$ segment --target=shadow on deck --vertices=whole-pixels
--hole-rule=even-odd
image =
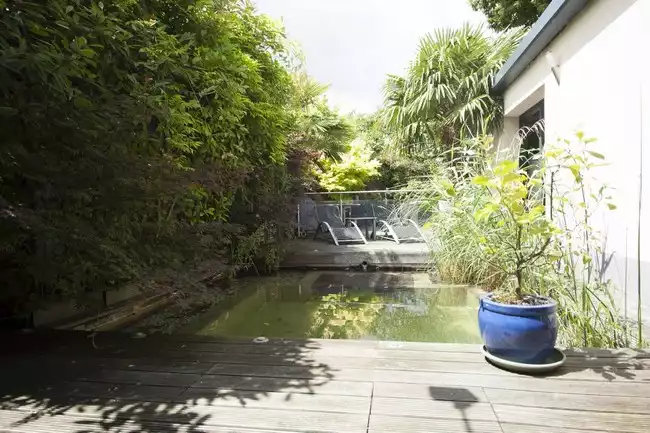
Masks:
[[[426,268],[429,258],[429,251],[426,243],[405,243],[399,244],[389,241],[372,241],[367,244],[334,245],[325,241],[304,239],[298,239],[293,241],[287,246],[285,258],[281,264],[281,268],[297,268],[344,269],[358,267],[365,262],[370,268],[413,269],[421,269]]]
[[[194,339],[190,336],[150,336],[140,339],[133,338],[127,334],[107,333],[90,334],[68,331],[49,332],[3,338],[6,347],[12,347],[12,353],[4,355],[0,364],[0,431],[21,432],[159,432],[190,433],[222,431],[243,431],[271,426],[293,425],[301,430],[326,422],[334,426],[347,427],[351,422],[348,414],[324,414],[298,419],[274,408],[314,409],[334,404],[332,394],[340,395],[343,403],[367,415],[367,400],[370,390],[368,385],[344,382],[332,384],[330,368],[309,356],[314,345],[308,342],[289,342],[263,346],[254,344],[222,343],[216,340]],[[354,396],[364,396],[361,407]],[[237,426],[248,426],[243,430]]]
[[[503,432],[507,433],[608,431],[613,432],[647,432],[650,427],[649,371],[650,353],[646,350],[599,350],[567,351],[568,361],[558,372],[546,377],[533,377],[507,373],[485,362],[477,345],[340,340],[272,340],[264,344],[186,336],[151,336],[137,340],[126,334],[89,334],[76,331],[2,335],[4,348],[0,364],[0,432],[122,433],[129,432],[205,433],[228,432],[477,432]]]

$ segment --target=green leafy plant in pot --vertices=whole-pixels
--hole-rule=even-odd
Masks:
[[[488,169],[484,174],[474,177],[472,182],[485,188],[492,198],[474,213],[474,218],[488,228],[481,233],[479,241],[487,254],[492,266],[510,277],[502,287],[482,298],[479,313],[479,327],[487,350],[494,355],[525,363],[538,363],[547,358],[554,349],[557,337],[557,304],[553,299],[531,292],[525,288],[525,274],[540,262],[555,258],[553,251],[556,236],[563,232],[555,225],[547,211],[544,201],[546,192],[544,178],[548,168],[544,158],[538,158],[539,168],[521,169],[517,161],[505,160]]]
[[[550,270],[558,276],[554,281],[562,281],[562,276],[572,274],[567,281],[575,283],[580,279],[576,274],[577,267],[573,258],[581,250],[575,246],[580,242],[588,246],[591,239],[583,234],[594,234],[589,224],[592,204],[599,206],[605,197],[605,186],[600,186],[595,193],[589,193],[585,178],[590,169],[602,164],[593,161],[603,159],[602,155],[589,149],[587,145],[596,140],[585,138],[583,132],[578,132],[576,143],[560,139],[559,144],[533,159],[529,166],[521,168],[516,161],[506,160],[489,167],[483,174],[473,178],[471,182],[484,188],[491,199],[478,208],[473,217],[485,229],[477,234],[491,266],[508,276],[501,287],[482,298],[479,311],[479,326],[487,351],[494,355],[523,363],[542,363],[553,352],[558,333],[557,302],[539,292],[564,293],[546,288],[540,270]],[[584,247],[580,253],[583,268],[591,270],[592,252]],[[554,202],[561,226],[555,223],[552,206]],[[567,216],[578,224],[567,224]],[[606,202],[608,209],[615,208],[610,202]]]

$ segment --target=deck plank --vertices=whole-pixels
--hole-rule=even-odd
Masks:
[[[11,343],[12,347],[23,345],[33,349],[68,346],[79,348],[84,347],[92,349],[107,347],[120,347],[126,349],[134,349],[148,345],[166,350],[182,349],[195,350],[199,347],[193,344],[205,344],[204,348],[217,347],[232,347],[237,346],[265,348],[270,346],[288,349],[294,348],[308,351],[326,348],[347,348],[355,351],[362,348],[435,352],[481,353],[480,345],[444,343],[385,341],[323,339],[271,339],[263,344],[254,344],[252,340],[182,334],[168,335],[156,334],[148,335],[144,338],[135,338],[128,333],[112,332],[97,333],[92,339],[93,333],[80,331],[39,330],[35,333],[2,333],[3,342]],[[650,359],[650,349],[588,349],[565,349],[566,357],[623,358]]]
[[[239,392],[234,395],[228,392],[208,398],[204,389],[190,388],[174,399],[175,402],[196,405],[203,405],[237,407],[272,409],[300,410],[359,414],[368,414],[370,409],[371,396],[347,396],[316,393],[312,394],[284,392],[267,392],[262,395],[255,392]]]
[[[497,421],[496,417],[489,403],[484,403],[468,401],[451,401],[423,400],[412,400],[396,398],[378,397],[373,397],[372,410],[373,415],[384,415],[414,417],[438,419],[456,419],[461,420],[465,419],[479,421]]]
[[[533,425],[529,425],[506,423],[500,423],[501,428],[503,433],[580,433],[603,432],[603,430],[593,430],[577,429],[573,429],[562,427],[537,426]]]
[[[418,383],[434,381],[441,377],[456,377],[464,387],[468,380],[477,380],[483,386],[489,386],[493,383],[502,380],[508,383],[529,383],[533,386],[544,383],[564,387],[561,383],[578,384],[586,389],[590,387],[590,382],[599,383],[629,385],[644,383],[649,379],[650,370],[617,370],[613,369],[597,370],[592,369],[580,370],[562,369],[550,376],[542,377],[532,377],[510,373],[486,363],[480,365],[452,363],[432,363],[422,366],[428,370],[409,369],[407,365],[402,368],[393,368],[389,372],[379,368],[339,368],[327,365],[309,366],[298,365],[288,366],[240,364],[216,364],[209,370],[208,374],[303,378],[316,376],[342,380],[380,381],[410,383]]]
[[[190,389],[197,388],[208,389],[220,392],[231,391],[285,392],[290,393],[323,394],[349,396],[371,396],[373,386],[372,382],[329,380],[321,378],[299,379],[292,379],[265,377],[211,375],[202,377],[199,381],[192,385]]]
[[[169,373],[219,373],[218,369],[237,372],[254,369],[259,373],[269,370],[268,375],[274,376],[273,370],[284,371],[278,368],[270,369],[265,367],[296,367],[308,369],[315,376],[332,375],[339,371],[347,369],[360,369],[368,371],[386,370],[483,374],[513,377],[512,373],[501,370],[485,362],[461,362],[338,356],[334,357],[318,355],[296,357],[292,356],[249,354],[245,355],[228,353],[224,353],[211,359],[219,362],[209,362],[204,359],[199,361],[190,359],[180,360],[145,358],[130,358],[60,357],[48,357],[44,363],[48,368],[84,370],[106,369]],[[643,364],[632,364],[636,361],[630,361],[623,365],[611,365],[590,366],[591,364],[581,366],[577,362],[565,367],[548,377],[559,380],[577,380],[618,382],[650,381],[650,369]],[[18,360],[13,363],[22,362]],[[236,366],[227,367],[232,364]]]
[[[565,392],[573,394],[601,395],[647,397],[649,383],[633,382],[606,382],[590,381],[558,380],[550,378],[538,378],[513,375],[511,377],[494,375],[415,372],[396,372],[385,376],[379,376],[376,380],[386,382],[422,384],[455,387],[470,387],[475,386],[487,388],[508,389],[527,391],[550,392]],[[337,377],[345,377],[343,374]]]
[[[597,411],[598,412],[613,412],[650,415],[650,394],[646,397],[605,396],[599,395],[581,395],[561,393],[547,393],[483,388],[489,402],[495,404],[526,406],[541,408]]]
[[[179,433],[183,427],[170,423],[146,421],[138,422],[125,420],[112,426],[102,423],[98,423],[95,419],[76,416],[62,415],[45,415],[35,418],[29,422],[23,423],[26,414],[14,411],[0,410],[0,432],[5,433],[125,433]],[[230,427],[201,425],[197,433],[302,433],[297,430],[253,429],[241,427]],[[189,432],[193,431],[185,429]]]
[[[380,382],[374,383],[373,396],[378,397],[392,397],[406,399],[445,400],[463,402],[467,401],[472,402],[489,402],[483,388],[470,386],[466,387],[437,386],[437,384],[413,384]]]
[[[426,418],[393,416],[383,415],[373,415],[370,419],[368,433],[394,433],[398,432],[421,433],[465,433],[469,432],[482,433],[502,433],[499,423],[492,421],[483,421],[456,419],[438,419],[434,420]]]
[[[552,428],[565,428],[582,429],[592,431],[643,433],[650,431],[650,415],[614,413],[606,413],[591,411],[568,410],[539,408],[497,404],[493,407],[499,421],[505,423],[541,426]]]
[[[152,385],[157,386],[173,386],[188,387],[197,382],[202,376],[198,374],[159,372],[116,370],[103,369],[90,372],[85,372],[77,376],[78,380],[122,384]]]
[[[141,402],[137,404],[121,405],[110,402],[98,402],[94,401],[61,405],[44,409],[39,403],[22,405],[16,412],[24,412],[26,421],[33,417],[40,417],[50,415],[64,415],[84,418],[87,424],[107,424],[116,426],[128,421],[139,423],[161,422],[166,424],[191,425],[200,420],[202,425],[238,428],[294,430],[304,432],[366,432],[368,413],[355,414],[351,413],[251,408],[239,406],[185,405],[179,404],[165,407],[162,413],[158,403],[150,402]],[[5,424],[4,419],[0,418],[0,429]]]

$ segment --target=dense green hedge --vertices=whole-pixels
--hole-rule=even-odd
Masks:
[[[2,136],[0,165],[0,301],[14,309],[50,295],[78,296],[120,285],[165,267],[190,267],[206,258],[246,264],[282,230],[290,184],[285,168],[287,132],[293,120],[285,108],[293,85],[280,60],[283,54],[280,30],[245,2],[234,0],[119,0],[115,1],[63,0],[31,1],[0,0],[0,129]]]

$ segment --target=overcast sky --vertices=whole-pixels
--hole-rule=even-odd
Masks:
[[[343,111],[372,112],[382,103],[382,87],[387,73],[402,74],[415,53],[420,37],[438,27],[458,27],[464,22],[480,23],[485,21],[481,14],[473,11],[465,0],[254,0],[261,12],[283,21],[290,39],[297,41],[305,52],[308,72],[319,81],[331,85],[328,95],[329,101]]]

